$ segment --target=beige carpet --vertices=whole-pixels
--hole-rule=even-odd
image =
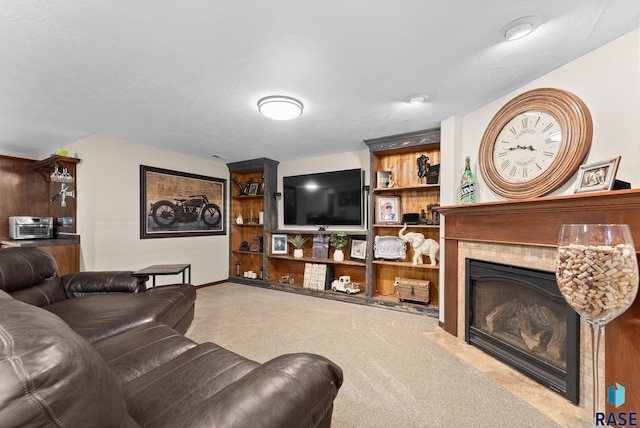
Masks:
[[[329,358],[343,368],[345,381],[335,402],[333,428],[368,427],[539,427],[544,428],[561,426],[488,376],[428,337],[441,331],[435,318],[412,314],[230,283],[198,289],[195,319],[186,335],[198,342],[211,341],[261,363],[283,353],[300,352],[314,352]]]

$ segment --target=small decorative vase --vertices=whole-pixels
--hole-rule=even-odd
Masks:
[[[344,254],[342,250],[343,249],[336,249],[333,255],[334,261],[344,261]]]
[[[302,258],[303,256],[303,249],[294,249],[294,250],[293,254],[295,258]]]

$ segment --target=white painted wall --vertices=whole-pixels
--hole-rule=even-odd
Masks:
[[[446,176],[445,168],[442,173],[443,187],[451,184],[447,180],[453,180],[453,187],[457,189],[457,184],[464,167],[464,156],[469,155],[473,164],[477,165],[479,147],[485,129],[498,110],[511,99],[522,93],[535,88],[550,87],[566,90],[573,93],[583,100],[591,112],[593,123],[593,136],[591,148],[585,164],[608,160],[621,154],[622,158],[617,175],[618,179],[631,182],[632,187],[637,188],[640,184],[640,30],[635,30],[607,44],[488,104],[461,118],[461,132],[442,133],[442,165],[448,165],[453,176]],[[478,187],[477,201],[484,202],[503,200],[486,186],[481,176],[476,175]],[[458,192],[446,192],[442,189],[441,200],[444,206],[458,203]],[[574,193],[575,176],[563,186],[550,195],[561,195]],[[443,132],[446,125],[454,119],[443,121]]]
[[[229,173],[226,164],[181,154],[99,135],[92,135],[64,147],[72,155],[82,160],[77,169],[77,230],[81,237],[81,270],[137,270],[153,264],[172,263],[190,263],[192,267],[191,284],[198,285],[228,278],[228,235],[170,238],[140,239],[140,181],[139,168],[141,164],[156,167],[226,179],[228,192]],[[178,276],[158,276],[156,284],[167,284],[180,280]]]

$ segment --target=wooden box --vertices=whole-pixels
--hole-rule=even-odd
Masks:
[[[405,278],[400,278],[397,285],[398,297],[401,302],[407,300],[421,302],[426,304],[430,304],[430,281],[426,280],[411,279]]]

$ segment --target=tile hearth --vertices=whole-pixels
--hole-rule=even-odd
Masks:
[[[441,330],[425,333],[426,336],[502,386],[552,419],[562,426],[566,426],[568,419],[578,416],[589,418],[590,412],[572,404],[559,394],[543,386],[512,368],[478,349]]]

